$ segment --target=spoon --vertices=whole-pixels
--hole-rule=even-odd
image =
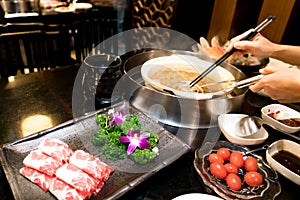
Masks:
[[[246,116],[240,120],[239,125],[241,132],[237,133],[238,136],[243,137],[247,137],[256,134],[261,128],[263,124],[263,120],[261,118],[254,116]]]
[[[255,152],[264,150],[268,149],[269,145],[267,144],[263,146],[262,147],[251,150],[244,152],[242,152],[242,156],[243,155],[251,154]]]

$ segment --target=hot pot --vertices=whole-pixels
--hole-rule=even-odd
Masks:
[[[231,112],[238,112],[240,111],[245,98],[246,88],[233,90],[231,94],[224,95],[220,97],[208,99],[195,99],[180,97],[167,93],[162,92],[146,86],[141,74],[141,66],[147,61],[153,58],[176,54],[186,54],[199,57],[200,58],[209,61],[210,58],[198,54],[193,52],[182,51],[152,50],[148,50],[131,56],[124,61],[123,70],[124,74],[117,84],[111,97],[122,94],[122,98],[128,100],[133,106],[147,115],[156,121],[170,126],[194,129],[208,128],[217,126],[217,119],[220,114]],[[232,65],[224,63],[220,66],[231,72],[236,80],[240,80],[246,78],[245,74]]]

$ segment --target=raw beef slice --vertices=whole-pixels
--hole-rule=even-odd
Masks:
[[[58,168],[63,165],[62,164],[62,163],[47,155],[38,150],[33,150],[35,151],[32,151],[27,155],[23,161],[23,164],[28,167],[35,169],[41,172],[50,176],[53,176]]]

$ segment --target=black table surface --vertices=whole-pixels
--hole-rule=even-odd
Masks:
[[[56,126],[73,118],[72,111],[72,91],[74,82],[79,66],[68,66],[46,71],[32,73],[15,77],[14,81],[10,82],[6,79],[0,79],[0,144],[10,143],[25,136],[21,128],[22,122],[26,117],[38,114],[46,115],[52,119],[52,126]],[[207,193],[218,196],[205,186],[193,166],[194,156],[194,152],[197,147],[200,147],[208,130],[206,129],[192,130],[186,129],[186,135],[195,138],[191,141],[186,141],[191,147],[191,151],[157,173],[130,191],[120,198],[126,200],[131,199],[144,200],[159,199],[171,199],[177,196],[188,193]],[[273,102],[271,99],[248,92],[245,101],[242,112],[250,115],[259,115],[261,107]],[[279,181],[281,185],[281,193],[275,198],[284,200],[295,199],[300,199],[297,195],[299,186],[279,174]],[[14,198],[2,167],[0,173],[0,193],[1,199],[10,200]],[[270,144],[279,139],[286,139],[298,141],[269,127],[265,127],[269,133],[269,138],[261,145],[250,146],[251,149],[258,148],[265,144]],[[210,133],[215,133],[219,140],[227,140],[221,133],[218,127],[210,129]],[[171,132],[177,131],[175,127],[164,126]]]

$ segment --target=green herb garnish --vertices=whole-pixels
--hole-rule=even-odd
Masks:
[[[99,126],[99,131],[92,136],[92,140],[93,144],[101,146],[102,151],[107,158],[113,160],[125,159],[127,157],[140,164],[145,164],[151,161],[158,156],[158,150],[157,145],[159,141],[159,136],[151,131],[149,130],[145,130],[141,131],[141,124],[136,114],[128,115],[124,115],[124,110],[121,108],[119,112],[114,112],[114,110],[110,110],[107,114],[96,114],[96,120]]]

